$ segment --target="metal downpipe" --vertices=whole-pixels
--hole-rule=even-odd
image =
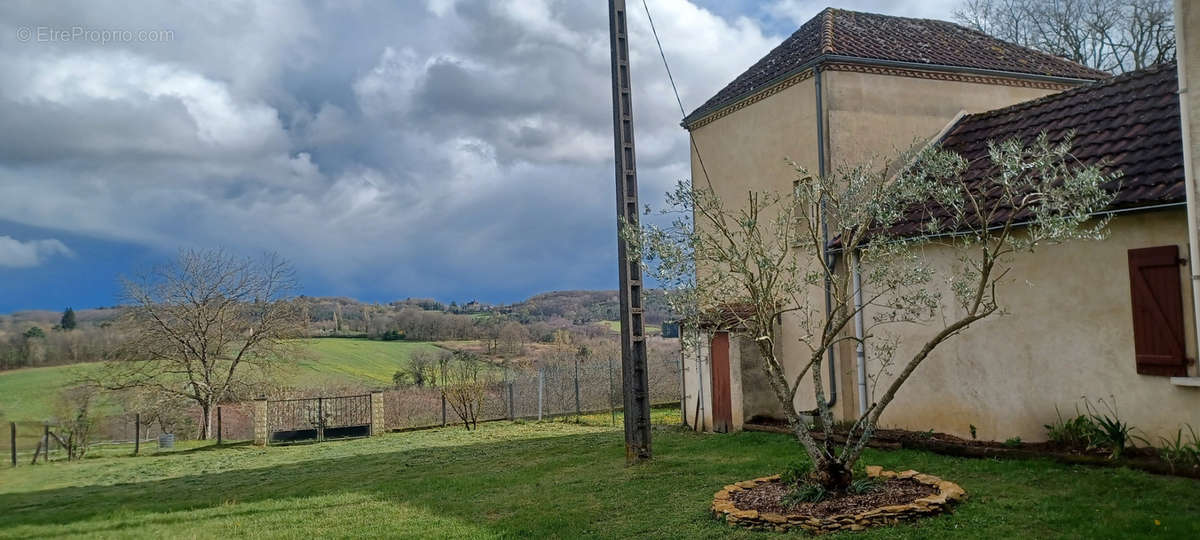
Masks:
[[[816,98],[817,126],[818,173],[823,179],[826,174],[826,162],[825,133],[822,84],[822,73],[819,66],[814,66],[814,81]],[[834,349],[830,346],[827,350],[827,357],[829,384],[829,396],[826,404],[831,408],[837,403],[838,393]],[[826,216],[826,204],[823,193],[820,204],[822,219],[823,254],[828,268],[832,269],[836,261],[836,254],[832,254],[828,249],[829,241],[829,231]],[[832,311],[832,298],[830,277],[827,272],[824,282],[825,314],[828,319]]]

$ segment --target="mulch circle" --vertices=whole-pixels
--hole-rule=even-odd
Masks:
[[[966,492],[958,485],[935,476],[911,470],[901,472],[887,471],[878,466],[868,466],[867,476],[878,480],[877,489],[863,494],[838,496],[816,503],[800,503],[790,507],[782,505],[782,499],[788,488],[781,483],[777,475],[738,482],[715,493],[712,508],[713,513],[730,524],[755,529],[771,529],[782,532],[796,527],[817,534],[841,530],[863,530],[869,527],[887,525],[949,511],[952,505],[966,498]]]
[[[820,518],[845,514],[856,514],[882,507],[911,503],[915,500],[938,492],[937,487],[919,482],[911,478],[904,479],[894,478],[878,483],[873,491],[861,494],[842,494],[814,503],[800,503],[793,506],[784,506],[781,499],[787,494],[789,487],[778,481],[759,484],[752,488],[739,491],[730,497],[738,509],[754,509],[761,513],[798,514]]]

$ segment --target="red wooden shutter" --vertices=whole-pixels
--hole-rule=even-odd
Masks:
[[[1137,373],[1147,375],[1172,376],[1185,376],[1187,363],[1184,333],[1182,297],[1178,245],[1128,250],[1128,255],[1132,302],[1134,339]]]

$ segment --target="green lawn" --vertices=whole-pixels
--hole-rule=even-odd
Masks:
[[[5,371],[0,371],[0,419],[7,418],[32,421],[41,421],[52,415],[54,396],[61,387],[85,375],[95,372],[100,364],[78,364],[76,365],[30,368]]]
[[[374,387],[391,385],[393,373],[406,366],[410,355],[417,350],[438,351],[429,343],[393,341],[389,342],[344,338],[322,338],[302,341],[294,358],[290,359],[290,366],[280,372],[281,384],[298,388],[328,386],[364,385]],[[0,371],[0,423],[11,419],[29,421],[41,421],[52,415],[52,409],[58,389],[77,379],[80,374],[97,371],[101,364],[78,364],[71,365]]]
[[[291,385],[300,387],[333,384],[357,383],[372,386],[391,386],[393,374],[407,365],[410,354],[419,350],[434,352],[440,351],[431,344],[422,342],[382,341],[342,338],[323,338],[304,341],[302,347],[302,354],[297,357],[293,368],[284,373]]]
[[[713,493],[728,483],[776,472],[797,457],[797,447],[787,436],[764,433],[704,435],[676,429],[677,414],[659,410],[654,438],[655,460],[647,465],[626,468],[621,430],[607,425],[607,415],[590,418],[587,423],[489,423],[474,433],[455,428],[393,434],[367,439],[285,447],[199,448],[157,456],[96,458],[74,463],[0,470],[0,538],[84,536],[93,537],[472,537],[739,538],[780,536],[732,529],[710,518],[707,510]],[[956,459],[912,451],[868,451],[864,461],[897,469],[913,468],[959,482],[971,498],[953,514],[886,529],[842,535],[846,538],[891,538],[1200,537],[1200,482],[1121,469],[1086,468],[1045,462]]]
[[[619,333],[621,329],[621,322],[614,320],[605,320],[598,323],[610,329],[611,331]],[[647,334],[656,335],[660,335],[662,331],[661,329],[661,325],[655,324],[644,324],[644,329]]]

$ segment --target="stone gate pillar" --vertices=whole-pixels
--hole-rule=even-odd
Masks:
[[[254,445],[263,446],[267,444],[269,435],[268,431],[267,404],[267,399],[265,397],[254,400],[253,409]]]
[[[384,405],[383,392],[379,390],[373,391],[370,396],[371,404],[371,436],[379,435],[386,432],[386,425],[384,413]]]

